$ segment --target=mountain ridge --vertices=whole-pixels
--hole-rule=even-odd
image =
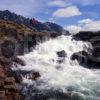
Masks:
[[[46,31],[52,33],[58,33],[58,35],[64,34],[69,35],[69,32],[66,30],[61,26],[55,23],[50,22],[46,22],[44,23],[40,22],[34,18],[31,19],[29,18],[24,17],[20,15],[14,14],[16,13],[11,12],[8,10],[3,10],[5,11],[0,11],[0,19],[12,21],[16,22],[18,24],[23,24],[28,27],[32,29],[34,28],[38,31]],[[32,22],[32,19],[34,19],[35,23]]]

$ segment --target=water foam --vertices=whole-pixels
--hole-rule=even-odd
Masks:
[[[73,53],[84,50],[85,49],[89,47],[87,46],[92,46],[88,43],[85,43],[81,41],[76,41],[71,39],[73,38],[70,36],[61,36],[55,39],[51,39],[43,43],[39,43],[33,51],[28,54],[27,54],[23,56],[19,56],[19,58],[23,59],[27,65],[23,66],[18,65],[18,69],[23,70],[31,71],[34,70],[39,72],[41,76],[37,81],[41,83],[37,85],[37,88],[42,89],[51,89],[51,88],[55,89],[59,89],[63,91],[64,92],[66,92],[71,89],[73,92],[77,93],[77,92],[81,94],[81,95],[88,96],[98,97],[98,96],[100,92],[100,82],[99,75],[95,73],[95,71],[84,68],[77,63],[77,61],[71,61],[70,58]],[[57,61],[57,60],[61,58],[59,58],[56,53],[58,51],[64,50],[67,54],[67,56],[64,60],[64,62],[59,64]],[[24,80],[22,81],[29,83],[28,79],[23,78]],[[31,81],[32,83],[32,80]]]

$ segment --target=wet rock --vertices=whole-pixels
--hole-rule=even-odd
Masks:
[[[22,76],[32,80],[36,80],[40,77],[40,73],[35,71],[29,71],[21,70],[17,70],[13,71],[9,70],[8,72],[9,74],[8,75],[9,77],[13,76],[15,79],[16,83],[21,83],[22,81]]]
[[[19,73],[24,77],[28,78],[32,80],[36,80],[41,76],[39,72],[33,71],[26,71],[22,70],[24,71],[18,70],[14,73],[17,73],[18,72]],[[19,75],[20,74],[18,74],[18,75]],[[21,78],[20,77],[20,79],[21,79]]]
[[[100,58],[100,46],[97,46],[93,48],[93,50],[92,55],[98,58]]]
[[[91,55],[84,51],[81,52],[75,53],[71,56],[72,61],[73,60],[75,60],[76,59],[79,63],[81,65],[88,68],[100,68],[100,59],[97,59],[95,56]]]
[[[67,55],[65,51],[63,50],[61,51],[56,52],[56,53],[58,57],[57,63],[58,62],[60,64],[64,62],[65,58],[66,56],[67,58]]]
[[[55,99],[53,100],[71,100],[71,93],[69,92],[64,93],[63,91],[50,89],[49,90],[45,90],[44,88],[44,90],[40,90],[38,89],[34,86],[29,86],[28,89],[27,93],[24,98],[25,98],[25,100],[28,100],[26,99],[30,100],[50,100],[48,99],[52,100]],[[26,92],[25,91],[25,93],[26,93]],[[52,99],[52,98],[53,98],[53,99]]]
[[[23,65],[21,66],[25,66],[25,62],[19,58],[17,56],[16,59],[15,57],[13,61],[17,63],[18,64]]]
[[[58,51],[57,53],[58,57],[66,57],[67,55],[65,51],[63,49],[62,51]]]
[[[92,46],[92,50],[88,51],[89,53],[84,52],[86,53],[84,54],[83,52],[85,51],[80,51],[79,53],[74,53],[72,59],[76,58],[80,64],[84,65],[88,67],[88,68],[92,68],[90,67],[95,68],[100,68],[100,31],[96,32],[92,32],[88,31],[86,32],[82,31],[84,32],[80,32],[74,35],[73,38],[76,40],[80,40],[90,42]],[[86,62],[83,64],[84,60]],[[91,49],[90,47],[89,49]]]
[[[38,72],[33,72],[32,75],[32,80],[36,80],[40,77],[40,73]]]
[[[64,99],[69,100],[71,99],[71,94],[69,93],[65,93],[58,91],[60,90],[56,91],[48,90],[50,91],[44,91],[33,96],[34,98],[43,100],[47,100],[51,98],[56,98],[58,100],[66,100]]]

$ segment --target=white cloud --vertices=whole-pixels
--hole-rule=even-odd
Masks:
[[[95,20],[91,20],[91,21],[87,23],[88,22],[84,23],[80,23],[83,25],[84,25],[84,29],[88,30],[97,31],[95,30],[100,30],[100,20],[96,21]]]
[[[84,19],[82,20],[81,20],[75,25],[70,25],[65,27],[65,29],[66,29],[72,33],[76,33],[80,31],[100,31],[100,20]]]
[[[71,17],[81,15],[81,13],[77,7],[75,6],[68,6],[70,7],[62,8],[61,8],[57,10],[53,13],[53,17],[68,17],[66,18]]]
[[[49,4],[47,5],[52,6],[61,7],[65,7],[69,5],[71,5],[65,1],[59,0],[54,0],[47,3]]]
[[[88,18],[89,19],[84,19],[77,22],[81,24],[88,23],[94,22],[92,20]]]
[[[77,25],[71,25],[64,28],[66,29],[71,33],[73,33],[71,34],[77,33],[83,29],[79,26]]]

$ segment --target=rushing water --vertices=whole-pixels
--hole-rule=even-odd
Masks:
[[[41,77],[36,81],[31,80],[27,77],[23,77],[23,83],[34,86],[29,89],[32,89],[34,87],[41,91],[51,91],[49,90],[56,91],[60,91],[63,93],[71,93],[72,100],[96,100],[100,100],[100,72],[96,70],[91,70],[83,67],[78,64],[77,61],[71,61],[70,58],[73,53],[84,50],[88,50],[86,49],[91,46],[89,43],[85,43],[81,41],[75,41],[74,39],[73,41],[71,36],[65,36],[61,35],[63,36],[57,37],[58,38],[48,40],[43,43],[39,43],[33,51],[28,54],[18,57],[25,61],[26,65],[24,66],[22,66],[18,65],[17,69],[29,71],[36,71],[40,73]],[[67,55],[65,58],[61,58],[57,56],[56,52],[63,50],[65,51]],[[63,63],[58,63],[58,60],[60,60],[62,59],[64,60]],[[58,100],[57,97],[53,97],[56,99],[47,99],[50,100]],[[64,99],[60,98],[59,100],[67,100],[66,98]],[[32,100],[29,98],[25,100]],[[13,68],[14,70],[17,68]],[[29,95],[28,93],[27,96]],[[34,98],[33,100],[35,100]],[[40,100],[42,100],[41,98]],[[68,100],[70,100],[69,98]],[[76,99],[75,98],[76,96]]]

